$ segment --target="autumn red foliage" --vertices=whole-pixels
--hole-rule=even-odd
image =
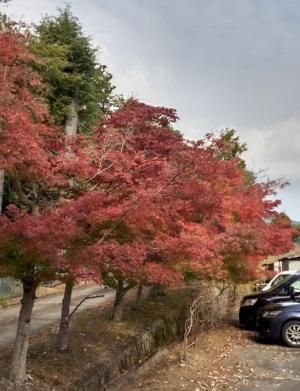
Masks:
[[[220,158],[224,145],[211,134],[198,141],[185,140],[181,134],[172,128],[178,117],[175,110],[147,105],[134,100],[127,101],[123,109],[106,116],[92,135],[74,137],[71,148],[72,154],[67,154],[63,131],[53,126],[41,93],[46,87],[31,66],[31,61],[39,61],[28,51],[27,36],[18,32],[9,30],[0,33],[0,167],[14,184],[15,205],[9,205],[0,220],[0,273],[22,278],[29,304],[24,322],[30,318],[36,286],[43,279],[66,275],[74,280],[82,278],[101,280],[117,288],[115,308],[119,305],[126,292],[134,286],[144,284],[158,284],[168,286],[184,286],[189,272],[199,278],[232,279],[236,281],[246,280],[254,277],[260,261],[268,255],[281,253],[291,249],[293,232],[289,218],[282,219],[276,210],[279,201],[273,200],[276,192],[275,183],[257,183],[246,180],[239,158],[225,159]],[[17,348],[12,379],[24,379],[24,366],[20,369],[17,364]],[[29,345],[26,328],[27,342],[20,337],[17,347]]]
[[[89,192],[81,198],[69,202],[67,207],[72,209],[67,214],[76,219],[78,212],[85,231],[84,246],[77,246],[77,254],[72,253],[73,261],[77,256],[86,267],[105,277],[109,273],[134,285],[141,282],[174,285],[183,283],[185,270],[193,270],[200,276],[219,278],[249,279],[254,277],[259,261],[269,254],[274,254],[290,250],[292,234],[290,223],[280,224],[276,221],[278,200],[271,201],[268,197],[274,194],[274,184],[246,183],[238,159],[226,160],[219,159],[221,144],[210,136],[200,142],[189,142],[171,128],[177,117],[173,110],[150,106],[131,100],[122,111],[113,113],[102,121],[101,125],[93,137],[93,147],[88,146],[94,173],[88,180],[90,185],[97,188],[97,192]],[[90,207],[84,207],[86,201]]]
[[[25,178],[40,180],[51,176],[51,167],[48,157],[47,140],[53,135],[54,129],[47,124],[48,113],[47,108],[37,94],[34,94],[34,90],[41,89],[43,84],[40,78],[32,69],[29,64],[36,59],[28,51],[27,39],[26,35],[15,31],[7,31],[0,33],[0,86],[1,92],[0,96],[1,118],[0,149],[0,167],[6,171],[8,175],[13,175]]]

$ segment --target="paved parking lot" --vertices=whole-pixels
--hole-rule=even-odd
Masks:
[[[245,380],[236,388],[240,391],[260,390],[263,391],[300,391],[300,349],[293,349],[277,343],[273,341],[262,341],[256,337],[256,333],[247,333],[247,344],[241,349],[236,349],[232,354],[232,358],[247,363],[249,370],[249,374],[245,373]]]

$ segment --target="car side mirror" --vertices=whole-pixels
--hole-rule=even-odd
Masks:
[[[295,288],[292,286],[290,286],[289,289],[289,294],[291,297],[292,298],[296,297],[295,296]]]

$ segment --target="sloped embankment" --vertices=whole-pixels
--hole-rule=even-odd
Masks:
[[[159,350],[177,339],[183,338],[184,324],[187,306],[191,298],[191,292],[187,290],[179,292],[169,292],[167,296],[156,299],[155,301],[143,302],[140,311],[129,312],[124,320],[124,325],[130,329],[135,325],[142,326],[135,329],[136,334],[129,337],[124,345],[116,347],[106,359],[101,358],[81,376],[73,380],[69,386],[67,391],[83,391],[106,390],[108,386],[114,383],[123,375],[128,371],[140,365]]]
[[[135,373],[135,369],[139,367],[155,354],[174,341],[182,339],[184,331],[184,324],[189,312],[189,307],[196,295],[201,295],[203,299],[199,306],[200,325],[195,331],[199,331],[224,324],[223,320],[234,310],[237,300],[241,293],[231,289],[224,290],[220,284],[215,284],[211,281],[204,284],[198,284],[192,288],[173,291],[169,290],[166,295],[152,300],[143,299],[139,311],[134,311],[130,308],[133,294],[129,296],[124,313],[124,320],[120,322],[113,322],[109,320],[112,303],[85,311],[75,316],[72,322],[70,335],[71,345],[67,352],[59,353],[55,350],[55,339],[57,327],[45,331],[34,337],[30,346],[28,358],[28,381],[23,390],[30,391],[83,391],[106,390],[119,384],[119,380],[126,380],[127,374],[131,375]],[[11,351],[0,351],[0,378],[7,378]],[[1,383],[1,391],[6,389],[5,385]]]
[[[143,300],[138,311],[132,311],[129,299],[124,310],[124,320],[120,322],[113,322],[108,319],[111,312],[111,303],[105,307],[90,309],[75,316],[72,322],[70,335],[71,345],[69,351],[61,353],[55,351],[55,335],[57,331],[57,326],[43,332],[33,338],[29,349],[28,362],[28,381],[23,390],[63,391],[101,391],[129,370],[140,365],[155,353],[163,347],[182,337],[183,333],[186,309],[191,300],[192,293],[190,289],[185,289],[174,291],[168,291],[166,296],[159,297],[154,300]],[[5,378],[8,374],[11,349],[0,352],[0,378]]]

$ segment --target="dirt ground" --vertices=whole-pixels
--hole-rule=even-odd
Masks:
[[[150,370],[135,381],[127,386],[123,391],[138,391],[142,390],[153,391],[190,390],[194,391],[207,390],[213,391],[235,389],[231,385],[234,375],[238,379],[242,378],[241,371],[244,364],[237,360],[231,361],[229,358],[234,350],[239,348],[247,343],[247,338],[241,331],[231,326],[201,334],[194,348],[189,349],[186,360],[181,360],[183,352],[183,346],[181,345],[175,347],[161,360]]]
[[[235,324],[224,324],[223,328],[200,333],[195,346],[188,351],[186,360],[182,360],[183,349],[181,344],[167,350],[167,354],[147,370],[143,368],[143,374],[121,388],[124,391],[223,391],[227,390],[242,391],[300,391],[300,349],[292,349],[273,341],[260,341],[255,332],[242,330]],[[123,323],[114,323],[107,320],[111,311],[111,303],[107,303],[98,308],[89,309],[75,316],[71,325],[71,349],[64,354],[57,353],[55,347],[56,325],[32,337],[28,358],[28,386],[40,391],[66,390],[70,380],[86,371],[102,358],[106,358],[119,349],[126,347],[129,340],[147,327],[162,314],[177,309],[180,296],[175,295],[172,299],[162,298],[155,302],[145,301],[145,308],[137,312],[130,311],[130,301],[134,298],[130,296]],[[11,353],[11,346],[0,350],[0,379],[7,377]]]
[[[255,390],[262,391],[300,391],[300,351],[283,346],[272,341],[264,342],[258,339],[255,332],[241,330],[233,325],[229,325],[224,328],[201,334],[195,347],[189,350],[186,361],[181,361],[180,357],[182,350],[182,346],[177,346],[170,350],[168,354],[153,367],[126,387],[121,391],[138,391],[142,390],[151,391],[222,391],[226,390],[245,391],[251,391]]]

